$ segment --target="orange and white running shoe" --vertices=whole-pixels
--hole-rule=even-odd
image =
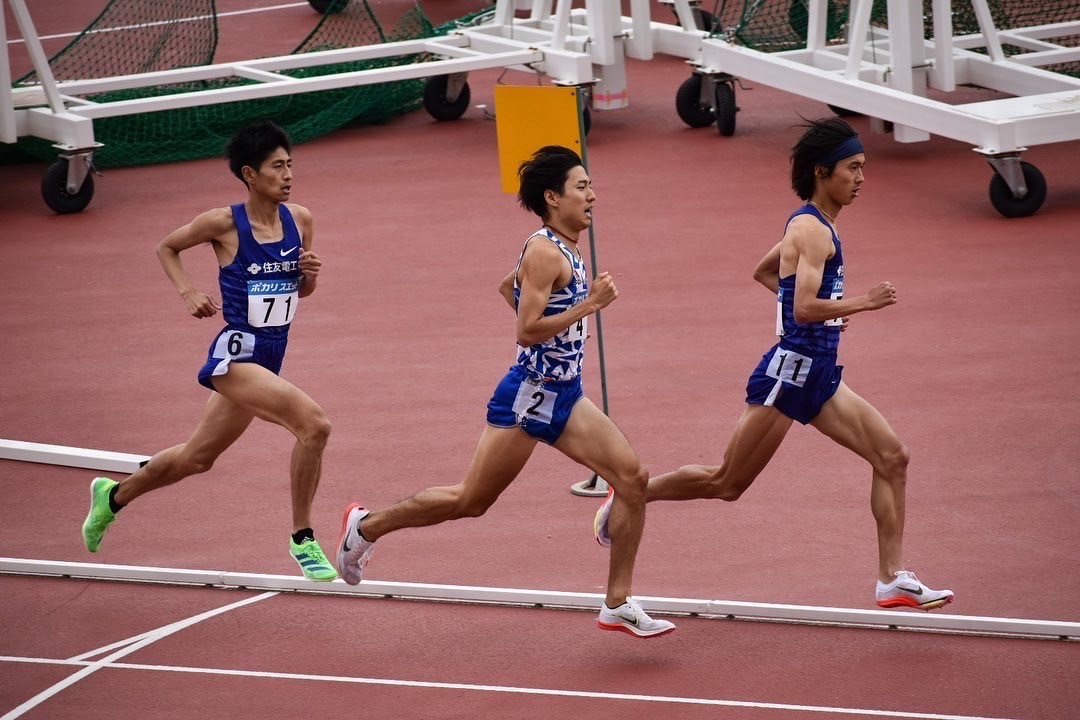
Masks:
[[[895,573],[895,579],[888,584],[878,581],[876,588],[876,601],[878,606],[886,608],[908,607],[925,610],[938,608],[950,603],[954,600],[954,593],[950,590],[935,590],[928,587],[921,582],[912,571],[902,570]]]
[[[628,596],[625,602],[615,608],[609,608],[605,602],[602,606],[597,621],[598,627],[603,630],[620,631],[641,638],[659,637],[675,630],[676,626],[669,621],[651,618],[634,598]]]
[[[337,566],[341,578],[349,585],[358,585],[362,579],[363,572],[374,550],[374,542],[369,541],[360,534],[359,527],[360,521],[370,513],[360,503],[352,503],[346,509],[343,516],[342,531],[337,550]]]

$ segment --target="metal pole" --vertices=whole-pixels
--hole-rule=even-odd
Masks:
[[[605,414],[609,414],[606,371],[604,356],[601,311],[596,311],[595,316],[596,335],[601,383],[602,409]],[[591,497],[606,496],[608,491],[608,483],[594,473],[589,479],[573,484],[570,489],[572,494],[580,496]],[[577,92],[578,108],[579,132],[581,143],[581,156],[584,168],[588,171],[588,164],[584,123],[585,99],[584,94],[579,87]],[[595,235],[594,229],[595,223],[595,218],[589,227],[589,245],[592,274],[595,279],[598,272]]]

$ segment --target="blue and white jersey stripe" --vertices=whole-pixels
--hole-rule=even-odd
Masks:
[[[839,318],[822,322],[808,323],[797,323],[794,317],[794,301],[796,274],[779,279],[776,332],[785,348],[813,354],[837,352],[842,322]],[[821,284],[816,294],[819,299],[842,299],[844,289],[844,271],[842,250],[840,240],[833,227],[815,206],[808,203],[797,210],[789,217],[788,222],[801,214],[811,214],[830,229],[835,253],[824,265]]]
[[[588,318],[584,318],[551,338],[528,347],[517,346],[517,364],[524,366],[533,375],[552,380],[570,380],[581,374]],[[547,228],[542,228],[527,239],[525,245],[534,237],[541,236],[554,243],[570,264],[572,275],[567,286],[552,291],[543,314],[547,316],[558,314],[582,302],[588,295],[588,275],[583,259],[569,248]],[[515,277],[514,292],[515,308],[519,302],[520,288]],[[524,253],[524,248],[518,262],[519,269]]]

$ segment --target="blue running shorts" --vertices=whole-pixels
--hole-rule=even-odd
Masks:
[[[810,355],[785,348],[778,344],[768,351],[750,377],[747,384],[747,403],[774,407],[787,416],[803,424],[808,424],[817,416],[824,405],[836,392],[840,384],[843,366],[836,365],[836,354]]]
[[[496,388],[488,404],[487,421],[492,426],[505,428],[519,426],[529,435],[549,444],[555,444],[564,430],[573,407],[583,396],[580,376],[564,381],[542,380],[531,375],[522,365],[513,365]]]
[[[280,337],[270,337],[231,327],[226,327],[216,337],[210,346],[207,360],[198,373],[198,379],[201,384],[211,390],[215,390],[211,377],[227,374],[229,363],[236,362],[253,362],[269,370],[276,375],[280,373],[287,344],[287,334]]]

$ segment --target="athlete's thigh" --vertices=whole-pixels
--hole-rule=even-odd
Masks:
[[[212,392],[208,400],[198,426],[187,443],[187,450],[195,456],[215,458],[221,454],[242,435],[255,416],[218,392]]]
[[[554,447],[610,482],[636,473],[641,467],[640,459],[625,436],[610,418],[586,397],[582,397],[574,406],[566,426]]]
[[[232,363],[227,374],[214,377],[212,381],[218,392],[241,408],[250,412],[261,419],[289,428],[296,428],[322,410],[305,392],[256,363]]]
[[[841,382],[837,392],[825,403],[817,417],[812,420],[811,425],[836,442],[871,462],[877,457],[901,448],[901,442],[884,417],[867,401],[850,389],[845,383]]]
[[[747,405],[732,434],[724,456],[724,477],[726,482],[743,490],[749,487],[770,461],[781,444],[794,421],[774,407],[752,403]]]
[[[520,473],[535,448],[538,441],[517,427],[504,428],[486,425],[475,450],[473,458],[462,483],[462,491],[466,499],[493,502]]]

